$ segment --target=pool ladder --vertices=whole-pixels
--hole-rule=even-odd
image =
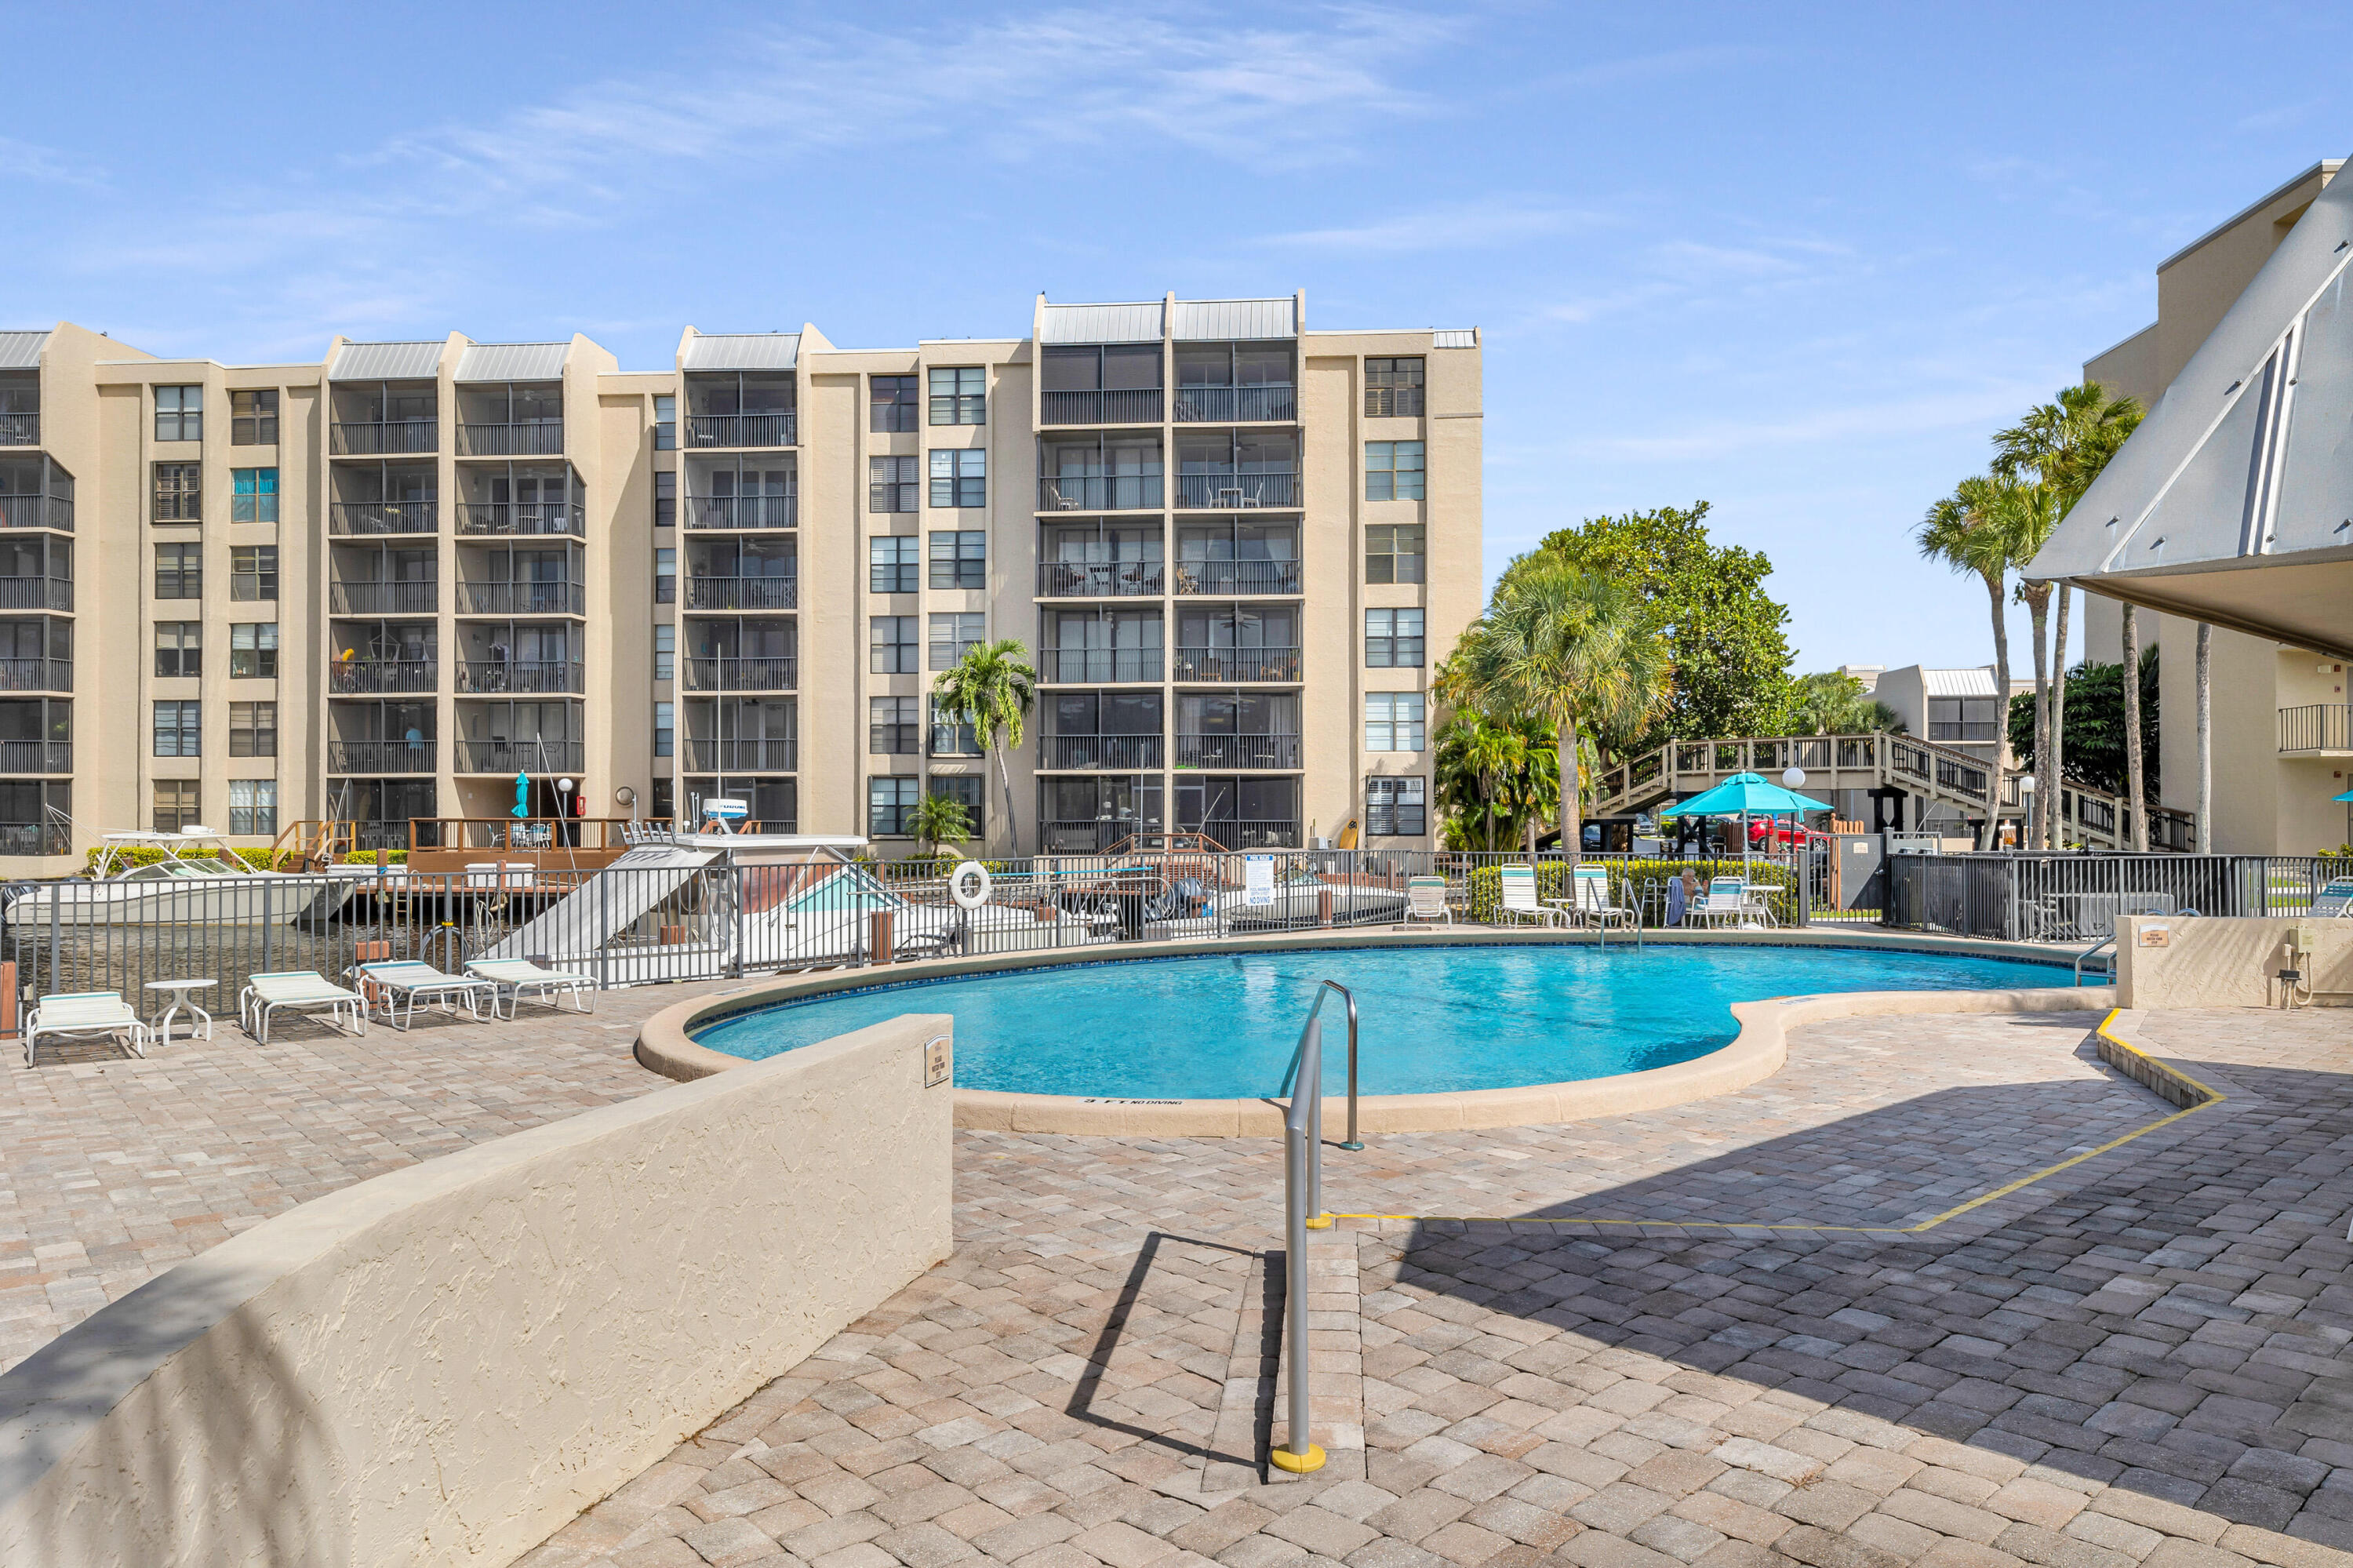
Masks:
[[[1329,994],[1336,992],[1345,1003],[1348,1024],[1348,1139],[1342,1148],[1360,1150],[1356,1124],[1357,1006],[1352,993],[1335,981],[1323,980],[1305,1022],[1281,1092],[1289,1096],[1284,1120],[1285,1184],[1285,1267],[1284,1332],[1290,1370],[1287,1446],[1270,1451],[1270,1461],[1277,1469],[1303,1474],[1323,1467],[1327,1456],[1312,1439],[1311,1353],[1308,1301],[1311,1287],[1306,1260],[1308,1231],[1330,1228],[1334,1222],[1322,1204],[1322,1008]]]

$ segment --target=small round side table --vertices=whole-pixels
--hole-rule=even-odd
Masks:
[[[171,1001],[156,1023],[159,1044],[170,1044],[172,1022],[183,1008],[195,1016],[189,1038],[212,1039],[212,1016],[188,995],[194,990],[211,987],[216,982],[210,979],[180,979],[147,982],[143,989],[169,992]]]

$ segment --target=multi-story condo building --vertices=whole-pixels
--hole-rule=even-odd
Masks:
[[[1481,603],[1481,347],[1476,331],[1306,331],[1303,298],[1197,302],[1036,306],[1029,335],[838,350],[818,332],[682,335],[670,368],[627,373],[596,343],[344,342],[315,364],[244,366],[153,356],[74,325],[0,334],[0,873],[56,874],[104,832],[204,824],[262,845],[296,820],[355,821],[363,844],[462,842],[455,821],[560,813],[699,821],[708,800],[735,799],[773,829],[868,835],[891,853],[925,792],[963,800],[990,851],[1093,851],[1141,829],[1199,830],[1227,846],[1430,843],[1430,674]],[[1039,704],[1002,779],[968,731],[932,710],[932,679],[976,641],[1021,641],[1039,675]]]

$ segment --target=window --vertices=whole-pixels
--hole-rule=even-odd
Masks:
[[[882,616],[871,618],[871,672],[876,673],[904,673],[919,672],[915,616]]]
[[[153,517],[156,523],[201,521],[201,468],[198,463],[154,463]]]
[[[155,414],[155,438],[157,441],[198,441],[202,436],[202,387],[194,385],[159,386],[154,388]]]
[[[1932,697],[1926,700],[1930,740],[1937,742],[1990,742],[1999,738],[1998,715],[2000,705],[1997,699],[1989,697]]]
[[[278,547],[274,546],[238,546],[231,551],[231,599],[237,601],[275,601],[279,597],[278,570]]]
[[[870,711],[870,753],[914,756],[920,752],[918,698],[912,696],[871,697]]]
[[[1370,357],[1366,360],[1366,397],[1365,412],[1367,417],[1419,416],[1424,413],[1424,359],[1418,357]]]
[[[672,758],[675,752],[675,710],[673,702],[654,703],[653,733],[653,755],[657,758]]]
[[[674,395],[657,395],[654,399],[654,446],[656,450],[670,450],[676,449],[676,398]]]
[[[1425,779],[1419,777],[1377,777],[1366,779],[1366,836],[1419,836],[1427,832]]]
[[[275,468],[232,469],[233,489],[231,522],[279,522],[279,471]]]
[[[1420,609],[1366,609],[1366,663],[1367,667],[1420,667],[1424,662],[1424,611]]]
[[[675,641],[676,627],[670,622],[659,622],[653,628],[654,664],[653,676],[658,681],[674,680]]]
[[[276,679],[278,674],[279,623],[236,623],[231,626],[230,674],[233,678]]]
[[[155,597],[159,599],[195,599],[202,597],[202,546],[195,544],[168,544],[156,546],[155,564]]]
[[[1366,695],[1366,750],[1418,752],[1425,750],[1425,698],[1420,693],[1372,693]]]
[[[195,677],[201,673],[201,623],[193,621],[158,622],[155,627],[155,675],[159,678]]]
[[[674,547],[656,548],[654,570],[655,603],[674,603],[676,599],[677,553]]]
[[[870,588],[874,593],[913,593],[919,590],[918,540],[911,536],[887,536],[870,539]]]
[[[235,391],[231,392],[232,445],[277,445],[279,440],[279,393],[276,389]]]
[[[871,430],[875,433],[910,432],[917,429],[918,387],[916,376],[874,376],[871,380]]]
[[[654,473],[654,525],[658,527],[675,526],[677,507],[677,474],[675,471],[664,470]]]
[[[270,702],[237,702],[229,705],[229,754],[232,758],[275,757],[278,753],[278,703]]]
[[[868,833],[870,837],[905,836],[909,833],[908,822],[916,804],[921,780],[912,776],[871,778],[869,783],[869,810]]]
[[[665,777],[653,780],[649,810],[651,820],[658,821],[670,821],[674,820],[674,779]]]
[[[934,426],[986,424],[985,368],[976,367],[934,368],[930,371],[930,400],[929,423]]]
[[[1369,584],[1420,583],[1426,580],[1426,525],[1419,524],[1367,525],[1366,582]]]
[[[198,781],[192,779],[158,779],[153,784],[153,832],[178,833],[187,825],[201,822]]]
[[[200,756],[200,703],[194,701],[163,701],[153,703],[153,755],[159,758]]]
[[[929,504],[935,508],[981,507],[986,504],[986,451],[980,449],[933,449],[929,453],[930,490]]]
[[[976,775],[934,775],[928,780],[927,794],[955,800],[964,807],[967,833],[976,840],[984,834],[985,779]]]
[[[1366,442],[1366,501],[1417,500],[1424,498],[1424,443],[1419,441]]]
[[[951,532],[934,532],[930,536],[930,565],[929,586],[934,589],[959,588],[986,588],[987,533],[980,530]]]
[[[277,782],[266,779],[236,779],[229,782],[229,810],[228,833],[233,836],[253,836],[274,835],[277,831]]]
[[[919,506],[918,460],[912,456],[870,458],[869,512],[874,514],[913,513]]]
[[[984,641],[986,637],[986,615],[980,612],[934,613],[930,619],[930,669],[936,671],[952,668],[966,650]]]
[[[932,696],[930,700],[930,750],[934,756],[979,756],[983,754],[975,726],[966,716],[942,712],[937,696]]]

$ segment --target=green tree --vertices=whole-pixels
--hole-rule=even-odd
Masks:
[[[1521,728],[1492,721],[1474,708],[1459,709],[1435,736],[1434,766],[1440,810],[1455,817],[1483,819],[1484,848],[1492,853],[1495,846],[1496,812],[1501,806],[1508,810],[1505,798],[1511,779],[1529,765],[1528,737]]]
[[[1643,733],[1626,737],[1630,748],[1652,746],[1672,736],[1692,738],[1781,734],[1784,730],[1789,690],[1788,611],[1764,590],[1772,564],[1762,553],[1713,542],[1704,523],[1711,504],[1702,500],[1689,508],[1668,507],[1591,519],[1549,535],[1526,560],[1550,554],[1586,570],[1629,580],[1653,612],[1671,654],[1672,682],[1668,698]]]
[[[1998,692],[2009,692],[2010,662],[2008,631],[2008,576],[2012,564],[2011,544],[1998,525],[2003,482],[1984,475],[1963,481],[1952,496],[1934,503],[1915,530],[1915,538],[1924,556],[1946,563],[1953,571],[1977,576],[1989,592]],[[1991,850],[1999,844],[1999,802],[2004,796],[2004,766],[1997,754],[1989,770],[1989,813],[1980,847]]]
[[[2126,794],[2129,775],[2126,690],[2121,664],[2085,662],[2068,673],[2063,714],[2064,732],[2060,777],[2070,782],[2117,795]],[[2137,705],[2145,757],[2155,758],[2158,706],[2158,649],[2152,645],[2140,654]],[[2036,767],[2035,716],[2031,696],[2023,694],[2010,702],[2008,716],[2009,741],[2023,767]],[[2159,780],[2152,769],[2147,779],[2153,789]]]
[[[1018,816],[1006,758],[1008,748],[1022,744],[1025,719],[1036,702],[1037,672],[1026,660],[1026,647],[1016,639],[969,646],[955,665],[936,675],[933,689],[941,711],[973,726],[976,735],[996,758],[1007,803],[1007,822],[1013,853],[1019,855]]]
[[[972,825],[964,803],[947,795],[927,793],[920,800],[909,820],[909,830],[934,859],[943,856],[948,848],[965,845],[972,837]]]
[[[1799,676],[1793,683],[1788,733],[1801,735],[1852,735],[1876,731],[1896,734],[1905,733],[1905,724],[1891,706],[1868,695],[1859,679],[1835,671]]]

